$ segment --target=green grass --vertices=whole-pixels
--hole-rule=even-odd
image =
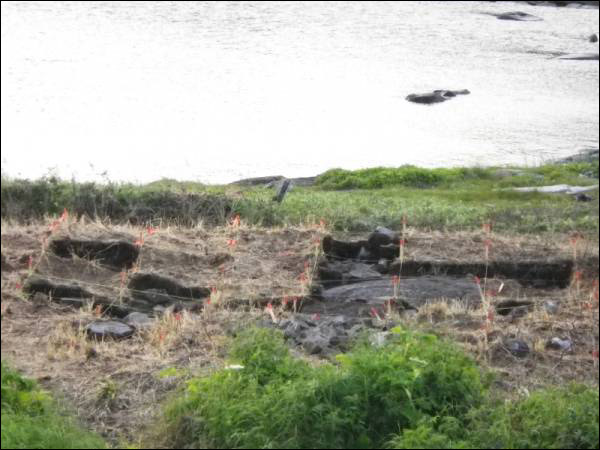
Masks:
[[[106,448],[106,445],[101,438],[80,428],[73,419],[61,413],[54,402],[34,382],[23,377],[16,372],[10,369],[2,361],[1,370],[1,405],[2,409],[1,426],[1,448],[46,449]]]
[[[449,168],[428,169],[411,166],[404,166],[396,168],[373,168],[351,171],[340,169],[332,169],[319,176],[315,185],[326,190],[377,189],[402,186],[410,188],[455,187],[478,187],[494,185],[499,187],[522,186],[536,186],[551,183],[577,184],[582,182],[580,175],[584,174],[598,178],[598,162],[590,163],[551,164],[533,168],[512,169],[518,175],[507,177],[497,177],[498,168]]]
[[[494,399],[487,387],[491,379],[481,373],[476,364],[453,345],[430,335],[399,329],[393,330],[393,338],[383,348],[375,348],[361,341],[352,352],[337,356],[337,364],[324,363],[315,367],[291,356],[279,331],[253,329],[243,332],[236,338],[232,348],[231,360],[245,367],[241,370],[222,370],[210,376],[190,380],[184,393],[171,402],[166,410],[160,436],[168,445],[183,448],[511,448],[598,448],[598,389],[577,385],[540,390],[523,399],[512,401]]]
[[[107,218],[118,222],[133,219],[174,222],[183,225],[194,225],[200,221],[210,225],[223,225],[237,213],[248,223],[267,227],[316,223],[323,219],[335,230],[352,231],[368,231],[379,225],[398,229],[405,215],[410,225],[427,230],[460,230],[479,229],[484,222],[492,222],[497,231],[524,233],[587,231],[596,235],[599,230],[597,191],[592,193],[595,201],[584,203],[577,202],[569,195],[522,193],[502,189],[514,187],[554,184],[590,184],[598,181],[580,175],[598,175],[598,163],[573,163],[521,169],[518,176],[498,177],[492,168],[423,169],[412,167],[366,169],[352,172],[336,169],[321,175],[316,186],[309,188],[296,187],[287,195],[282,204],[273,203],[273,191],[265,188],[242,188],[238,186],[206,186],[198,183],[161,180],[147,185],[82,183],[62,181],[52,177],[34,181],[2,179],[1,188],[2,218],[23,221],[59,214],[66,207],[72,215]]]
[[[498,401],[470,411],[467,419],[468,427],[463,427],[455,418],[448,416],[425,420],[418,427],[407,431],[393,439],[391,446],[400,449],[428,448],[433,449],[467,448],[546,449],[599,449],[599,404],[598,389],[574,384],[565,386],[549,388],[532,393],[529,397],[514,402]]]

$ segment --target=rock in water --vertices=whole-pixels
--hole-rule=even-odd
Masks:
[[[411,94],[406,97],[406,100],[414,103],[425,104],[431,104],[440,103],[450,99],[459,95],[465,95],[470,94],[470,90],[464,89],[462,90],[434,90],[433,92],[418,94]]]
[[[509,12],[496,15],[497,18],[501,20],[524,21],[542,21],[543,19],[533,15],[519,11],[515,11],[513,12]]]
[[[579,60],[598,61],[599,59],[599,54],[597,53],[584,53],[582,54],[570,54],[564,55],[559,57],[559,59],[564,60]]]

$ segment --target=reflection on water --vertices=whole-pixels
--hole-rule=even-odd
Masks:
[[[2,2],[2,171],[11,175],[40,176],[53,166],[62,177],[93,178],[106,171],[111,179],[147,181],[162,177],[223,182],[254,175],[279,174],[290,176],[312,175],[332,167],[353,168],[410,163],[425,166],[512,164],[536,164],[553,157],[567,155],[585,147],[599,146],[599,62],[555,60],[552,52],[599,52],[585,37],[598,30],[598,10],[520,6],[521,10],[544,18],[541,22],[504,22],[481,12],[503,12],[516,6],[499,2],[136,2]],[[407,94],[438,89],[469,89],[473,94],[432,106],[411,104],[403,99]]]

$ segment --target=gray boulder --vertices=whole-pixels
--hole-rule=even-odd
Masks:
[[[109,339],[124,339],[130,337],[135,333],[135,329],[126,323],[118,321],[97,321],[88,325],[86,329],[88,336],[94,339],[100,340]]]

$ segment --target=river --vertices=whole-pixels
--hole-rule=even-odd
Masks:
[[[534,165],[599,145],[599,61],[571,61],[554,58],[552,52],[579,53],[598,52],[598,43],[590,43],[586,37],[599,31],[599,9],[560,8],[498,2],[1,2],[1,121],[2,173],[7,176],[36,178],[48,174],[77,179],[146,182],[164,177],[217,184],[259,175],[311,176],[333,167],[355,168],[412,164],[427,167],[467,165]],[[430,106],[406,102],[406,95],[437,89],[469,89],[471,94]],[[518,9],[544,19],[536,22],[503,21],[489,14]]]

